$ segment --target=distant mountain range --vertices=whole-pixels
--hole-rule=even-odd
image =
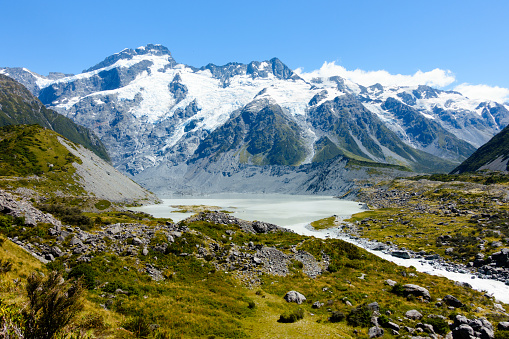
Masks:
[[[202,182],[207,181],[219,191],[228,189],[229,183],[222,179],[236,177],[258,183],[271,171],[293,172],[292,177],[303,185],[297,192],[310,189],[303,183],[313,179],[299,174],[310,168],[322,168],[341,159],[348,159],[363,164],[382,163],[406,167],[421,172],[448,172],[509,124],[509,110],[504,104],[469,99],[456,92],[439,90],[426,86],[404,87],[385,87],[379,84],[365,87],[338,76],[304,79],[275,58],[264,62],[254,61],[248,64],[230,63],[223,66],[209,65],[199,68],[177,63],[167,48],[160,45],[148,45],[135,49],[125,49],[77,75],[54,73],[44,77],[23,68],[4,68],[0,71],[22,83],[47,106],[94,131],[105,145],[115,166],[157,192],[163,184],[165,190],[205,190]],[[278,191],[282,185],[274,183],[269,189]],[[233,188],[246,191],[244,185]],[[259,180],[253,180],[264,172]],[[278,178],[274,173],[268,177]]]

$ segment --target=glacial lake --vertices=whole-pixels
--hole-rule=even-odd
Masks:
[[[155,217],[170,218],[175,222],[182,220],[195,213],[175,213],[180,209],[171,206],[199,205],[212,206],[211,210],[224,210],[232,212],[232,215],[238,218],[251,221],[257,220],[271,223],[288,228],[298,227],[303,224],[309,224],[310,222],[335,215],[347,218],[356,213],[363,211],[362,204],[352,201],[347,201],[325,196],[293,195],[274,194],[258,195],[254,194],[238,195],[221,194],[217,195],[182,197],[163,199],[161,204],[144,206],[130,209],[149,213]]]
[[[322,230],[316,230],[309,226],[310,222],[335,215],[341,218],[348,218],[353,214],[364,211],[363,204],[357,202],[342,200],[331,197],[321,196],[269,194],[265,195],[254,195],[250,194],[240,195],[219,194],[221,195],[179,197],[168,199],[163,199],[161,204],[138,207],[130,209],[149,213],[155,217],[170,218],[175,222],[182,220],[195,213],[176,213],[177,208],[172,206],[183,206],[194,205],[215,206],[217,210],[225,210],[233,212],[232,215],[241,219],[252,221],[257,220],[271,223],[291,229],[299,234],[319,238],[336,238],[344,240],[363,248],[378,256],[402,266],[413,266],[420,272],[435,275],[443,276],[455,281],[466,282],[472,285],[474,289],[486,291],[500,301],[509,304],[509,286],[502,282],[489,279],[482,279],[474,278],[471,274],[450,272],[440,268],[434,267],[422,259],[403,259],[394,257],[387,253],[371,250],[362,239],[352,239],[337,228]]]

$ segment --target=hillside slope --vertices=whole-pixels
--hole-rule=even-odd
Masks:
[[[91,150],[106,161],[110,161],[109,156],[104,146],[95,134],[88,129],[75,123],[70,119],[52,110],[48,109],[22,85],[14,80],[4,75],[0,74],[0,126],[24,124],[37,124],[41,126],[55,131],[73,142],[78,143]]]
[[[473,153],[470,157],[452,171],[451,173],[455,174],[469,172],[474,172],[480,170],[487,170],[507,172],[509,171],[509,127],[506,127],[499,133]]]
[[[105,161],[89,150],[64,138],[53,131],[44,128],[38,125],[9,125],[0,128],[0,184],[2,188],[14,191],[18,189],[24,190],[28,188],[39,196],[52,197],[60,196],[83,197],[93,197],[97,199],[104,199],[114,202],[130,203],[139,202],[154,202],[158,199],[151,193],[141,187],[115,169]]]

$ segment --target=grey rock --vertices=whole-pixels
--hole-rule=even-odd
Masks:
[[[367,306],[368,309],[374,312],[376,311],[377,313],[380,309],[379,304],[376,302],[371,302],[373,303],[369,303]]]
[[[382,337],[384,334],[384,330],[381,328],[376,326],[372,326],[374,327],[369,328],[368,333],[369,338],[373,338]]]
[[[112,235],[120,233],[122,230],[121,224],[119,223],[115,224],[114,224],[108,227],[106,231],[107,231],[108,234]]]
[[[422,318],[423,316],[419,311],[415,310],[410,310],[406,312],[405,315],[406,318],[414,320],[418,320]]]
[[[143,243],[139,238],[135,237],[134,237],[132,241],[132,242],[134,246],[139,246],[143,245]]]
[[[457,327],[462,324],[468,324],[469,321],[468,320],[465,316],[461,315],[456,315],[456,317],[454,319],[454,326]]]
[[[298,304],[302,304],[306,300],[305,296],[298,292],[293,290],[288,292],[287,292],[284,298],[287,302],[293,302]]]
[[[392,251],[391,254],[392,256],[405,259],[410,259],[411,257],[409,252],[407,251]]]
[[[17,198],[12,194],[0,189],[0,212],[10,215],[14,217],[23,217],[26,225],[31,226],[35,226],[39,223],[48,223],[54,226],[61,227],[61,222],[54,218],[51,214],[47,214],[34,207],[31,202],[23,198]]]
[[[454,339],[472,339],[476,338],[474,330],[468,325],[466,324],[462,324],[452,330],[452,335]]]
[[[506,322],[499,322],[497,326],[497,328],[498,330],[509,331],[509,322],[505,321]]]
[[[321,308],[324,304],[324,303],[319,302],[321,301],[317,301],[312,304],[312,308],[317,309]]]
[[[446,305],[456,307],[456,308],[461,307],[464,305],[460,300],[455,297],[451,295],[447,295],[443,297],[442,300]]]
[[[71,239],[70,244],[72,246],[83,246],[83,244],[81,240],[79,240],[76,236]]]
[[[404,285],[403,286],[403,292],[405,296],[412,295],[417,297],[421,297],[425,300],[430,301],[431,297],[428,290],[420,286],[413,284],[406,284]]]
[[[386,279],[388,280],[385,280],[385,284],[390,286],[391,287],[395,286],[398,283],[395,281],[390,279]]]
[[[397,324],[391,321],[390,321],[384,326],[387,327],[389,329],[397,331],[400,331],[400,326]]]

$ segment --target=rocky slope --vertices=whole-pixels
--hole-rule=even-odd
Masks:
[[[481,170],[500,171],[505,173],[509,172],[509,127],[505,128],[477,150],[467,159],[452,171],[452,173],[458,173],[473,172]]]
[[[338,76],[310,78],[295,73],[276,58],[261,62],[254,61],[248,64],[230,63],[223,66],[209,65],[199,68],[177,63],[165,47],[158,45],[148,45],[134,50],[127,49],[109,57],[78,75],[42,77],[23,69],[0,69],[2,73],[7,74],[22,82],[48,106],[94,131],[107,147],[115,167],[142,181],[157,169],[164,176],[191,177],[206,165],[223,166],[224,171],[241,165],[268,166],[304,165],[324,162],[341,155],[360,160],[402,165],[418,171],[448,171],[497,133],[509,122],[509,112],[503,104],[471,100],[455,92],[437,90],[426,86],[406,87],[361,86]],[[201,160],[202,168],[196,168],[197,160]],[[200,186],[200,181],[190,185]]]

